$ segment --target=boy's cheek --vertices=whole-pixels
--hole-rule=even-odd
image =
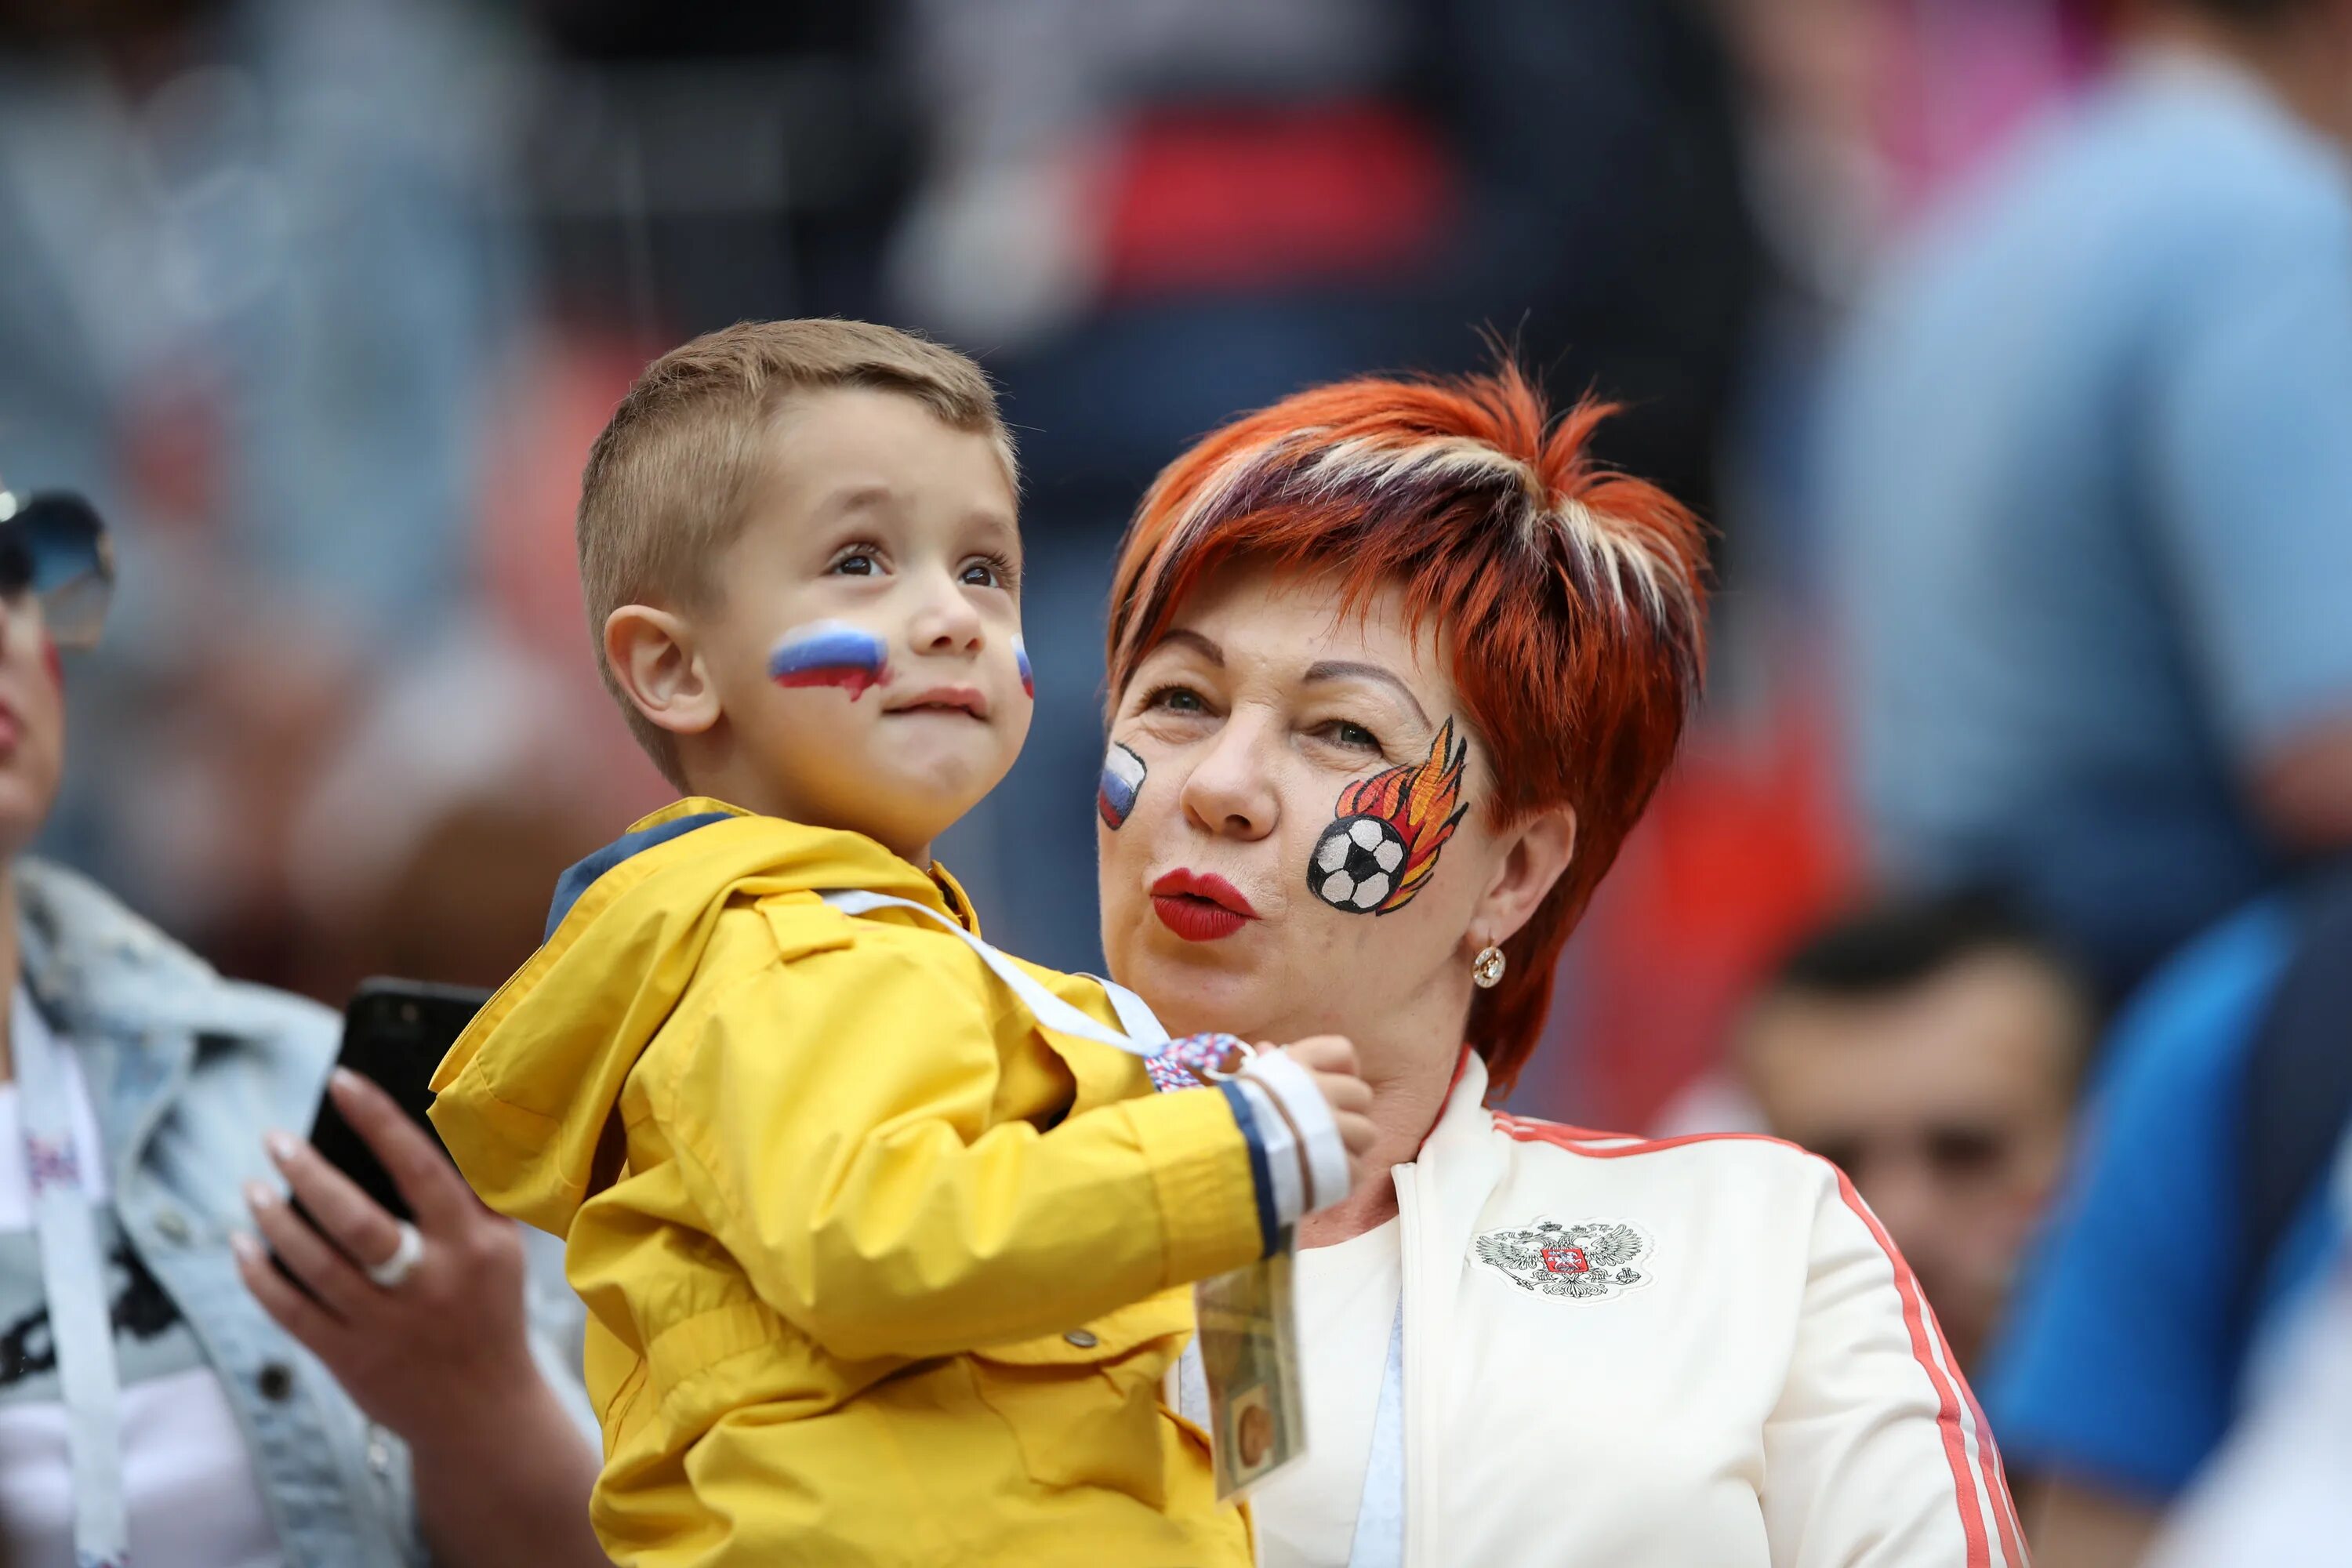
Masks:
[[[999,716],[996,728],[1001,738],[1002,772],[1009,773],[1024,748],[1032,730],[1034,719],[1034,704],[1022,702],[1009,705]]]
[[[767,678],[776,686],[789,689],[832,689],[845,693],[854,703],[876,687],[887,685],[892,676],[887,642],[877,632],[853,622],[825,618],[792,627],[778,637],[767,654]]]

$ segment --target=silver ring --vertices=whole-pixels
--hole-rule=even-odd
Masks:
[[[1234,1044],[1241,1053],[1240,1064],[1229,1071],[1212,1066],[1205,1066],[1200,1069],[1200,1076],[1206,1081],[1213,1084],[1224,1082],[1244,1073],[1258,1054],[1256,1047],[1248,1042],[1235,1037]]]
[[[421,1234],[414,1224],[401,1220],[398,1224],[398,1240],[393,1255],[379,1263],[366,1267],[365,1272],[373,1284],[387,1290],[396,1289],[409,1278],[424,1257],[424,1246]]]

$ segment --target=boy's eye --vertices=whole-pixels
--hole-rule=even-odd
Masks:
[[[879,569],[872,554],[863,552],[855,552],[836,559],[832,569],[836,574],[864,576],[871,576]]]
[[[976,554],[965,560],[959,574],[959,582],[964,585],[995,589],[1009,593],[1017,593],[1021,576],[1019,563],[1008,553],[990,552]]]

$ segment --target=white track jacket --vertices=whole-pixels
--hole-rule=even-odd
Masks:
[[[1829,1163],[1774,1139],[1730,1134],[1648,1142],[1528,1120],[1483,1108],[1484,1064],[1466,1051],[1446,1107],[1414,1163],[1395,1167],[1403,1268],[1402,1416],[1406,1568],[1509,1564],[1679,1568],[2024,1568],[2024,1547],[1992,1438],[1910,1270],[1844,1175]]]

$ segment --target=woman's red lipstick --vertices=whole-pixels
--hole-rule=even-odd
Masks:
[[[1236,932],[1247,921],[1257,918],[1255,910],[1238,889],[1216,875],[1180,869],[1163,875],[1151,888],[1153,908],[1160,921],[1180,938],[1192,942],[1213,942]]]

